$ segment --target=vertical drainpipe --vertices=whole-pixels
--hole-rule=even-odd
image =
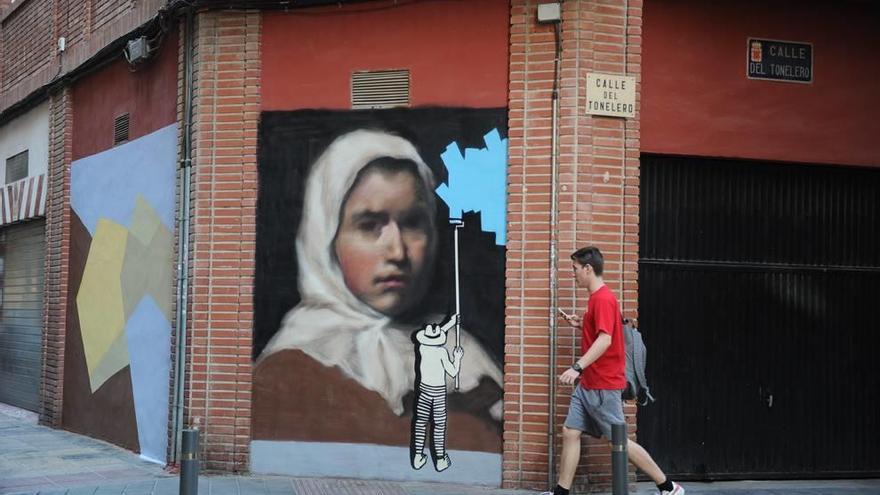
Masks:
[[[191,8],[187,10],[184,27],[184,112],[182,160],[180,166],[181,176],[179,196],[178,241],[177,279],[176,322],[176,339],[174,397],[172,428],[173,445],[172,454],[172,462],[179,461],[181,436],[183,426],[184,410],[185,367],[186,359],[188,304],[190,214],[190,197],[192,162],[193,86],[194,16]]]
[[[557,316],[558,300],[558,238],[557,225],[558,169],[557,150],[559,91],[559,69],[561,54],[561,20],[554,22],[555,49],[552,96],[551,133],[551,208],[550,231],[550,306],[549,323],[550,329],[549,366],[549,382],[550,392],[548,440],[549,450],[549,465],[548,474],[550,487],[554,486],[556,476],[555,459],[556,397],[557,389],[556,376],[557,360],[556,345],[558,330]]]

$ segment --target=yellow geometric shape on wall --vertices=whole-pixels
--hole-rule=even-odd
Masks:
[[[135,207],[132,214],[132,219],[128,229],[130,233],[140,240],[143,245],[149,245],[157,231],[160,227],[165,228],[155,210],[143,196],[139,194],[136,198],[135,203]]]
[[[96,368],[89,373],[90,383],[92,394],[111,377],[130,363],[130,358],[128,353],[127,338],[123,331],[111,344],[105,353],[104,358],[98,361]]]
[[[129,364],[129,359],[124,330],[126,321],[120,277],[122,271],[128,235],[128,231],[125,227],[107,219],[99,219],[94,233],[81,283],[76,298],[80,326],[91,390],[93,394],[106,380]]]
[[[130,234],[127,244],[121,281],[126,321],[145,295],[150,295],[169,322],[171,320],[173,275],[173,240],[171,232],[164,225],[150,204],[138,196],[129,229]]]

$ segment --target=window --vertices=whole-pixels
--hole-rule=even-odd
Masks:
[[[28,149],[11,157],[6,160],[6,172],[5,183],[8,184],[22,179],[28,177]]]

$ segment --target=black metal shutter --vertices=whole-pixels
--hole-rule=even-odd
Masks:
[[[639,439],[650,449],[662,467],[675,476],[707,479],[750,478],[856,477],[880,474],[880,453],[874,445],[880,436],[880,374],[876,369],[880,339],[877,311],[880,301],[880,173],[878,169],[790,165],[646,155],[642,157],[639,284],[640,320],[648,349],[648,379],[660,401],[638,412]]]

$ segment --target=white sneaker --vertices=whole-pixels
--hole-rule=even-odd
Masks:
[[[412,467],[417,470],[421,469],[425,465],[427,460],[427,456],[423,453],[416,453],[412,460]]]
[[[685,489],[680,485],[674,482],[673,483],[673,489],[670,491],[660,491],[661,495],[684,495],[685,493]]]
[[[435,467],[438,472],[441,472],[447,469],[451,464],[450,457],[449,459],[448,453],[441,458],[437,459]]]

